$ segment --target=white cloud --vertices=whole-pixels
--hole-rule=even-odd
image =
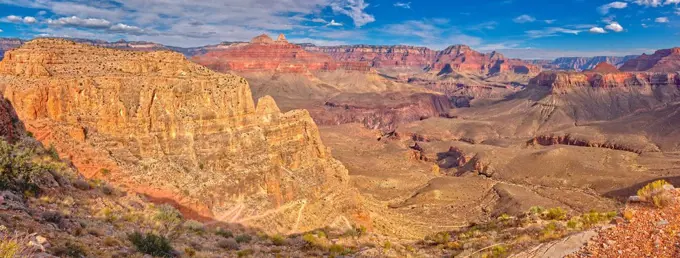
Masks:
[[[616,2],[612,2],[601,6],[597,9],[601,12],[599,13],[605,14],[609,13],[610,9],[623,9],[627,7],[629,3],[617,1]]]
[[[665,5],[676,4],[680,4],[680,0],[664,0],[666,1],[660,0],[634,0],[633,2],[637,4],[642,6],[653,7],[657,7]]]
[[[533,38],[537,38],[550,37],[557,36],[561,34],[568,34],[577,35],[581,32],[583,31],[580,26],[573,26],[569,28],[557,27],[550,27],[539,30],[530,30],[525,32],[528,37]]]
[[[47,12],[43,10],[39,11],[37,14],[40,16],[45,16],[43,15],[47,14]]]
[[[325,26],[343,26],[343,24],[335,21],[336,20],[332,20]]]
[[[14,15],[10,15],[5,18],[7,21],[16,23],[24,21],[23,20],[23,18],[19,16]]]
[[[680,16],[680,8],[675,8],[674,14],[675,12],[675,14]]]
[[[331,3],[330,6],[333,12],[343,14],[348,16],[353,19],[354,23],[356,27],[362,27],[362,26],[375,21],[374,16],[369,14],[364,11],[369,5],[364,2],[364,0],[345,0],[341,3]]]
[[[3,32],[2,28],[1,30],[0,28],[0,33]]]
[[[589,31],[589,32],[597,34],[602,34],[607,32],[603,29],[604,28],[599,27],[592,27]]]
[[[87,19],[80,18],[76,16],[69,17],[63,17],[55,20],[49,19],[47,20],[47,24],[51,25],[60,26],[70,26],[74,27],[93,28],[108,28],[111,26],[111,22],[107,20],[103,19],[85,18]]]
[[[514,22],[517,23],[527,23],[534,22],[536,19],[534,17],[524,14],[525,15],[521,15],[513,19]]]
[[[325,19],[319,18],[315,18],[311,20],[312,22],[319,23],[328,23]]]
[[[29,16],[27,16],[23,18],[23,22],[27,24],[32,24],[37,22],[36,18]]]
[[[292,39],[288,38],[289,42],[296,43],[310,43],[319,46],[331,46],[348,45],[348,43],[344,41],[330,40],[317,39],[309,38],[294,38]]]
[[[659,17],[655,19],[655,22],[658,23],[668,23],[669,21],[670,20],[666,17]]]
[[[605,27],[605,28],[612,31],[617,32],[621,32],[625,29],[617,22],[613,22],[609,24]]]
[[[396,7],[399,7],[407,9],[410,9],[411,7],[411,2],[405,3],[401,2],[397,2],[393,5]]]
[[[647,24],[643,23],[640,25],[644,28],[648,28],[649,26]]]
[[[552,24],[557,21],[554,19],[548,19],[550,20],[545,20],[543,21],[547,24]]]

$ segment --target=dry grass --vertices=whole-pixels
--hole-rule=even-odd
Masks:
[[[0,235],[0,258],[31,257],[34,252],[34,249],[28,245],[30,240],[30,239],[26,237],[14,236]]]
[[[666,187],[669,186],[673,186],[665,180],[658,180],[648,184],[639,190],[637,191],[637,195],[644,201],[653,203],[656,207],[661,208],[666,206],[671,202],[672,198]]]

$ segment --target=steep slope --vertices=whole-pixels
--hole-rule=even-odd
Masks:
[[[462,45],[453,45],[442,51],[438,52],[431,67],[427,69],[442,74],[449,73],[453,71],[485,74],[494,74],[510,72],[520,74],[534,74],[540,71],[538,67],[525,63],[521,60],[505,58],[503,55],[495,51],[487,54],[480,53],[473,50],[468,46]]]
[[[615,73],[620,71],[613,65],[606,62],[604,62],[597,64],[595,67],[588,71],[591,71],[589,72],[608,73]]]
[[[317,46],[309,44],[302,45],[305,50],[312,52],[320,52],[330,55],[334,60],[351,62],[360,61],[369,62],[372,67],[377,68],[406,67],[415,67],[421,69],[431,64],[436,55],[436,51],[424,47],[406,46],[403,45],[393,46],[358,45],[350,46],[333,46],[327,47]]]
[[[606,56],[584,57],[563,57],[552,60],[535,60],[527,61],[533,64],[540,65],[542,68],[552,70],[563,70],[584,71],[591,70],[600,63],[605,62],[618,67],[622,66],[625,62],[631,59],[638,57],[637,55],[631,55],[627,56]]]
[[[623,64],[620,68],[621,71],[625,71],[632,72],[636,71],[655,72],[662,72],[667,73],[680,71],[680,48],[673,48],[671,49],[664,49],[656,51],[653,55],[648,55],[644,54],[634,59],[629,60]]]
[[[16,48],[22,45],[25,41],[20,39],[14,38],[0,38],[0,59],[1,61],[3,57],[5,52],[12,49]]]
[[[103,177],[102,170],[110,171],[115,184],[146,194],[160,201],[176,203],[187,214],[207,220],[214,219],[260,227],[270,231],[301,231],[329,225],[337,219],[355,221],[363,219],[355,192],[347,186],[347,170],[332,157],[321,142],[316,126],[307,112],[303,110],[281,113],[270,96],[260,99],[256,108],[247,82],[242,77],[215,73],[201,66],[186,61],[181,54],[168,52],[132,52],[94,47],[58,39],[37,39],[7,53],[0,65],[0,86],[29,131],[46,145],[53,144],[87,177]]]

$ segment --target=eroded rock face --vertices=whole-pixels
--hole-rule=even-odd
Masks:
[[[380,46],[368,45],[340,46],[322,47],[311,45],[305,45],[305,49],[312,52],[321,52],[330,55],[334,59],[339,61],[354,62],[368,62],[371,66],[376,68],[395,67],[418,67],[422,68],[431,64],[436,55],[436,51],[424,47],[404,46]]]
[[[362,123],[366,128],[379,129],[383,131],[392,131],[396,129],[399,124],[426,119],[425,118],[447,116],[449,110],[453,108],[452,103],[445,95],[441,95],[426,93],[407,94],[398,92],[383,95],[377,94],[341,94],[330,99],[326,102],[323,109],[314,109],[310,110],[317,123],[324,125],[336,125],[350,123]]]
[[[322,47],[311,45],[305,45],[305,49],[314,52],[321,52],[332,56],[335,60],[356,62],[357,61],[369,62],[372,67],[379,68],[408,67],[425,69],[432,71],[445,73],[449,70],[453,71],[491,74],[509,72],[523,74],[538,73],[541,68],[516,59],[509,59],[496,52],[485,54],[479,53],[464,45],[455,45],[441,51],[436,51],[425,47],[403,46],[379,46],[365,45]]]
[[[12,49],[16,48],[22,45],[24,42],[23,40],[14,38],[0,38],[0,60],[2,59],[5,52]]]
[[[107,179],[138,192],[145,193],[158,201],[176,203],[187,215],[208,220],[213,219],[260,227],[268,231],[301,231],[329,225],[343,218],[350,221],[365,220],[353,190],[347,186],[347,171],[341,163],[332,158],[320,139],[317,128],[308,113],[302,109],[281,114],[273,99],[264,96],[255,107],[248,83],[241,77],[217,73],[187,61],[180,53],[164,52],[133,52],[93,47],[64,40],[38,39],[27,43],[21,48],[9,52],[0,64],[0,85],[5,88],[4,95],[12,104],[30,132],[46,145],[54,144],[60,153],[70,159],[81,172],[90,177],[103,177],[102,168],[112,172]]]
[[[478,73],[487,74],[510,73],[525,74],[535,74],[540,72],[540,68],[536,66],[528,64],[520,60],[507,58],[495,51],[488,54],[483,54],[472,50],[469,46],[461,45],[455,45],[437,53],[434,63],[429,69],[440,73],[449,73],[453,71]]]
[[[556,90],[564,89],[563,90],[582,87],[601,88],[643,87],[648,86],[669,85],[680,86],[680,78],[677,73],[649,73],[613,72],[609,73],[591,72],[577,73],[579,72],[552,72],[543,72],[530,81],[531,86],[547,87]]]
[[[634,72],[634,71],[657,72],[661,72],[668,73],[680,71],[680,48],[673,48],[671,49],[664,49],[656,51],[653,55],[648,55],[644,54],[636,58],[626,61],[620,68],[621,71]]]
[[[340,69],[359,71],[369,71],[370,68],[366,62],[339,62],[335,61],[329,56],[324,54],[307,52],[301,47],[297,45],[288,43],[284,35],[280,35],[276,41],[265,35],[261,35],[251,40],[250,44],[219,50],[209,52],[203,55],[199,55],[192,58],[193,61],[216,71],[225,72],[229,71],[244,72],[265,72],[296,73],[303,74],[312,71],[332,71]]]

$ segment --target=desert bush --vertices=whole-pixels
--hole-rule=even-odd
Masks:
[[[488,257],[505,257],[508,251],[508,247],[504,245],[500,244],[502,245],[498,245],[491,248],[490,256]]]
[[[0,140],[0,190],[12,190],[20,193],[37,195],[39,192],[39,188],[35,182],[37,176],[42,175],[49,172],[50,167],[44,164],[32,161],[36,155],[33,149],[27,148],[21,148],[10,144],[3,140]]]
[[[52,159],[56,161],[60,160],[59,154],[54,146],[55,145],[50,144],[49,148],[46,151],[46,152]]]
[[[666,190],[667,185],[672,186],[671,184],[664,180],[658,180],[648,184],[642,188],[637,191],[637,195],[644,201],[653,203],[656,207],[660,208],[664,207],[669,204],[672,199],[671,194]]]
[[[184,254],[188,257],[195,257],[196,255],[196,250],[191,247],[186,247],[184,250]]]
[[[437,244],[445,244],[450,241],[451,237],[449,233],[447,232],[440,232],[430,236],[428,236],[424,239],[427,240],[435,242]]]
[[[237,256],[240,257],[247,257],[253,255],[254,251],[250,249],[245,249],[247,250],[242,250],[237,252]]]
[[[228,239],[223,239],[219,240],[217,244],[219,248],[230,250],[239,250],[240,248],[240,246],[236,239],[230,238],[226,238]]]
[[[0,235],[0,258],[28,257],[31,257],[34,252],[33,248],[28,245],[29,239],[21,237],[16,236],[12,237]]]
[[[46,211],[48,212],[44,212],[41,216],[45,221],[56,224],[60,224],[63,218],[63,217],[59,212],[53,211]]]
[[[332,257],[336,255],[343,255],[348,254],[352,252],[352,250],[343,246],[339,244],[334,244],[329,247],[329,251]]]
[[[84,191],[92,189],[90,187],[90,185],[87,181],[80,179],[78,179],[73,182],[73,186],[76,187],[76,188]]]
[[[234,236],[232,232],[233,231],[226,230],[219,228],[218,228],[215,233],[216,235],[221,236],[225,238],[232,238]]]
[[[54,252],[56,256],[63,257],[69,257],[78,258],[85,257],[87,256],[87,252],[86,252],[84,247],[78,244],[70,242],[67,242],[65,245],[60,247],[56,248]]]
[[[191,230],[195,232],[203,232],[205,231],[205,227],[204,224],[195,220],[187,220],[183,225],[185,229]]]
[[[171,257],[173,250],[169,240],[165,237],[150,233],[143,234],[138,232],[133,233],[128,235],[128,239],[136,248],[139,252],[147,254],[154,256],[163,257]]]
[[[623,212],[622,216],[623,214],[624,219],[626,219],[628,221],[632,220],[634,216],[634,213],[630,210],[627,209]]]
[[[182,221],[182,215],[177,209],[172,206],[167,204],[164,204],[157,207],[156,212],[154,216],[154,220],[165,225],[167,227],[173,227],[179,225]]]
[[[567,217],[567,213],[563,208],[559,207],[554,207],[556,208],[551,208],[546,211],[542,213],[543,218],[550,220],[565,220]]]
[[[286,244],[287,243],[287,239],[283,236],[279,234],[277,234],[271,237],[270,238],[273,244],[277,246],[281,246]]]
[[[529,209],[529,213],[532,214],[538,214],[538,215],[542,214],[545,210],[546,209],[540,206],[533,206]]]
[[[353,227],[352,229],[348,229],[343,235],[343,236],[350,237],[360,237],[366,234],[367,230],[366,227],[362,226],[358,226],[360,227]]]
[[[589,227],[596,225],[600,223],[603,223],[611,221],[618,214],[615,212],[600,212],[592,211],[581,215],[581,221],[583,222],[584,226]]]
[[[252,241],[252,237],[250,235],[246,234],[242,234],[237,236],[234,238],[238,243],[248,243]]]
[[[307,247],[312,248],[318,248],[323,250],[326,249],[328,245],[326,240],[325,237],[322,237],[317,234],[311,233],[307,233],[302,236],[302,240],[306,243]]]

